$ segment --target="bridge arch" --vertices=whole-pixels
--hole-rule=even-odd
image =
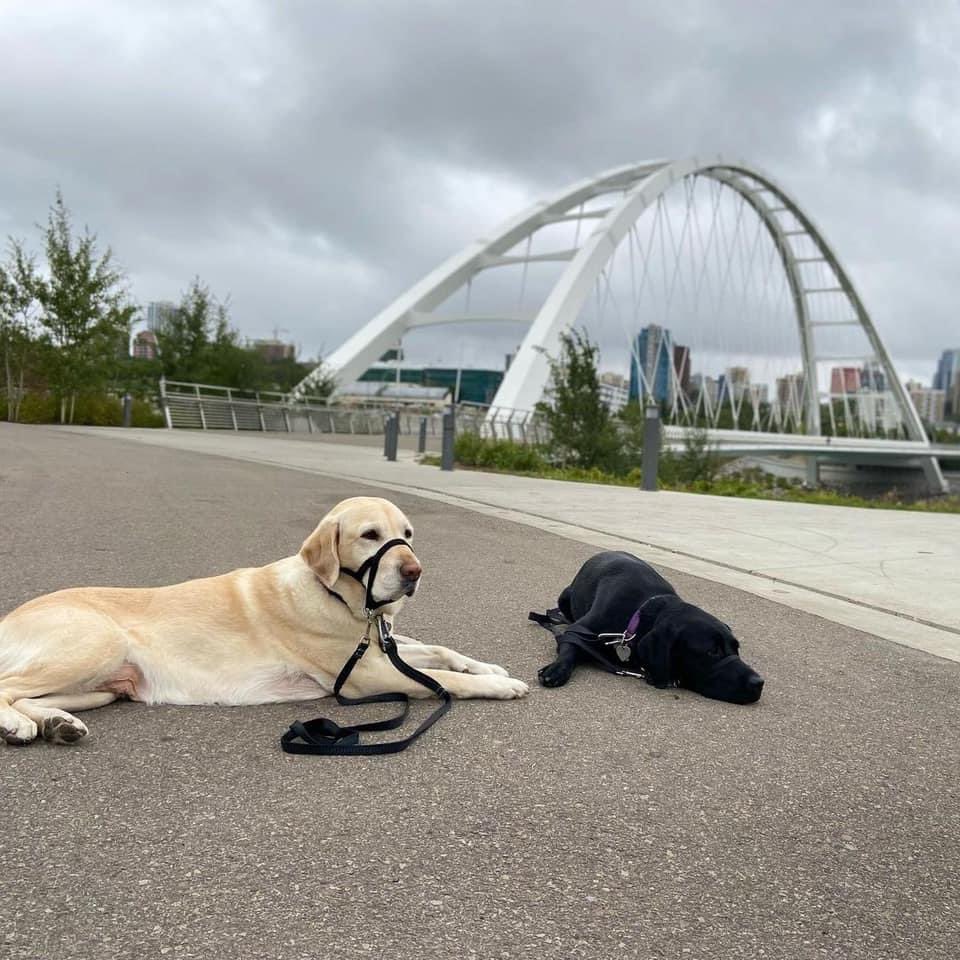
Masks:
[[[759,216],[775,247],[787,279],[797,321],[802,364],[807,387],[804,399],[807,433],[820,434],[821,395],[818,386],[818,362],[843,359],[817,355],[816,327],[856,325],[863,330],[895,401],[907,436],[914,441],[927,441],[922,423],[894,368],[889,355],[846,270],[820,230],[789,193],[764,172],[744,162],[717,157],[694,157],[679,161],[655,160],[622,166],[574,184],[507,221],[488,238],[477,240],[436,268],[399,297],[353,335],[327,358],[325,367],[342,384],[354,381],[407,331],[423,326],[483,320],[509,320],[529,323],[529,329],[493,401],[493,408],[514,411],[531,410],[542,396],[550,372],[546,354],[556,353],[560,334],[575,324],[585,301],[619,245],[636,221],[672,187],[690,176],[707,177],[738,193]],[[538,260],[566,261],[566,265],[539,309],[529,315],[486,315],[442,313],[436,309],[483,270]],[[508,255],[509,251],[544,226],[567,220],[596,221],[596,227],[572,248],[531,256]],[[827,323],[811,319],[810,298],[827,292],[844,295],[852,311],[849,319]],[[821,262],[832,277],[832,286],[813,288],[805,285],[801,264],[813,260]],[[620,196],[605,209],[583,209],[587,202],[612,193]],[[806,236],[814,256],[798,256],[793,237]],[[313,373],[296,390],[308,394]],[[783,214],[789,214],[789,230],[784,224]]]

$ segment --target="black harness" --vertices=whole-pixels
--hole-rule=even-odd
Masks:
[[[393,600],[376,601],[373,594],[373,587],[381,559],[389,550],[397,546],[404,546],[412,550],[410,545],[405,539],[396,538],[386,542],[372,555],[366,559],[356,571],[341,567],[340,572],[346,574],[359,582],[361,586],[365,586],[365,598],[363,611],[369,622],[375,615],[375,611]],[[363,578],[369,571],[369,576],[365,585]],[[345,603],[347,602],[337,594],[332,594]]]
[[[410,546],[405,540],[395,539],[386,542],[355,571],[340,567],[341,571],[357,580],[365,589],[364,614],[367,619],[366,629],[357,647],[346,662],[336,679],[333,692],[339,704],[349,706],[373,703],[397,702],[404,705],[401,713],[388,719],[343,727],[328,717],[293,723],[281,738],[281,747],[286,752],[294,754],[331,755],[377,755],[397,753],[405,749],[451,708],[452,700],[450,693],[437,681],[406,663],[400,658],[390,625],[377,610],[392,600],[375,600],[373,586],[381,559],[386,552],[396,546]],[[397,670],[428,689],[441,700],[440,705],[408,736],[399,740],[370,744],[360,743],[360,732],[393,729],[401,725],[408,715],[410,697],[404,693],[383,693],[360,698],[347,698],[339,692],[368,648],[374,623],[377,631],[377,642]],[[325,587],[331,595],[350,609],[344,598],[334,591]],[[369,573],[366,584],[362,578]]]

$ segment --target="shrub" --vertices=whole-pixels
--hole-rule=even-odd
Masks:
[[[121,426],[123,417],[122,398],[101,394],[77,396],[74,412],[74,424],[97,426]],[[47,424],[59,422],[59,408],[55,396],[45,393],[27,393],[21,402],[19,422],[26,424]],[[165,427],[165,419],[151,401],[135,398],[132,407],[132,427]],[[6,399],[0,399],[0,420],[5,420],[7,416]]]
[[[19,422],[29,424],[51,423],[57,420],[57,404],[54,397],[46,394],[27,393],[23,398],[20,405]],[[3,413],[6,417],[6,409]]]
[[[456,460],[465,466],[475,466],[522,472],[533,472],[545,470],[548,465],[539,447],[503,439],[484,438],[474,433],[462,433],[456,437],[454,450]]]
[[[552,438],[552,448],[564,464],[584,468],[596,468],[612,473],[622,473],[625,467],[621,438],[611,413],[600,398],[597,365],[599,349],[582,331],[571,331],[560,335],[561,354],[558,358],[547,357],[551,373],[551,381],[546,394],[547,399],[537,405],[537,411],[544,420]]]
[[[134,399],[132,407],[132,420],[130,424],[134,427],[155,428],[166,427],[166,422],[164,416],[152,402],[141,399]]]

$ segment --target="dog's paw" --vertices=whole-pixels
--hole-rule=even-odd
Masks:
[[[53,716],[43,720],[40,732],[44,740],[54,744],[67,744],[74,743],[88,735],[88,729],[80,720],[71,716]]]
[[[486,673],[503,677],[508,677],[509,675],[508,671],[504,668],[496,664],[488,663],[482,664]]]
[[[461,671],[467,673],[475,675],[494,675],[504,677],[509,676],[508,671],[504,668],[496,664],[482,662],[474,660],[470,658],[464,658],[464,662]]]
[[[514,678],[489,675],[490,686],[488,691],[485,695],[489,698],[505,700],[522,698],[528,695],[529,689],[528,684]]]
[[[538,673],[539,682],[546,687],[558,687],[567,683],[572,673],[572,668],[567,664],[562,661],[558,660],[542,668]]]
[[[20,716],[13,720],[5,719],[4,725],[0,727],[0,736],[7,744],[20,746],[32,742],[37,736],[38,731],[36,723],[32,720],[24,716]]]

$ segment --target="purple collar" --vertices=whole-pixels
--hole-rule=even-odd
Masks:
[[[660,594],[649,598],[641,604],[632,616],[624,632],[624,637],[629,640],[635,637],[640,623],[642,613],[645,607],[653,601],[659,599],[667,597],[675,597],[677,594]]]

